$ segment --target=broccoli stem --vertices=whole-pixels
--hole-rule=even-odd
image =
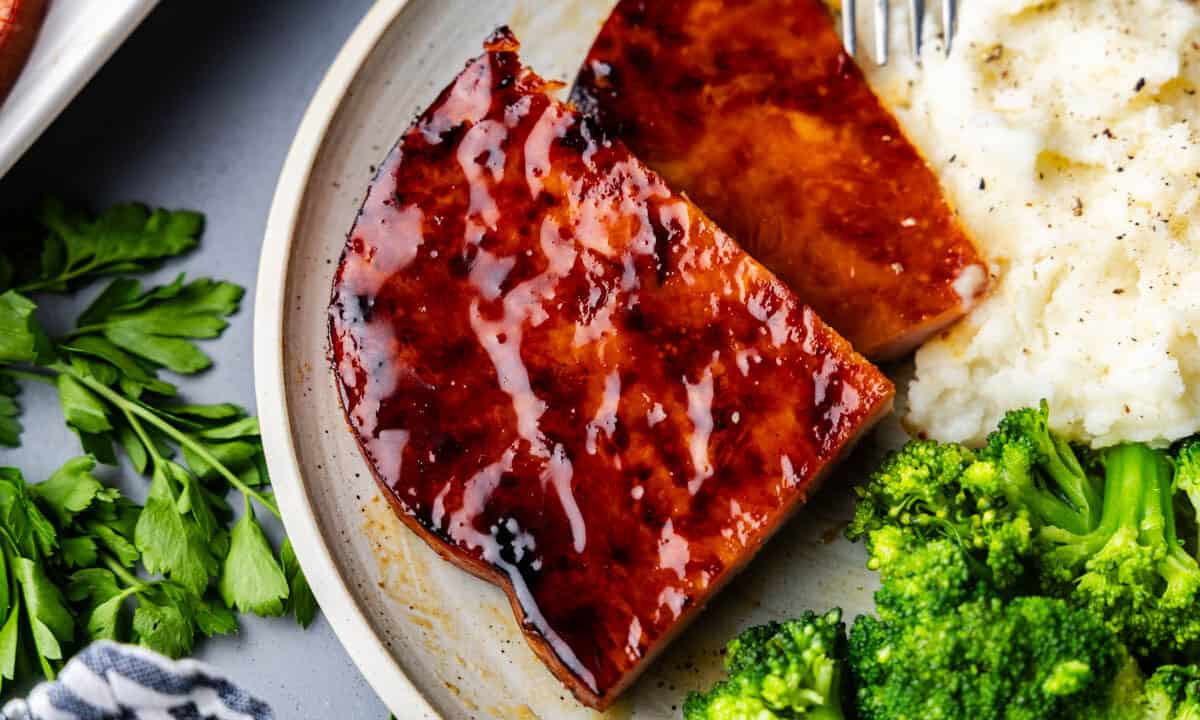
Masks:
[[[1022,498],[1044,524],[1060,527],[1073,534],[1082,535],[1093,529],[1093,523],[1090,517],[1091,511],[1084,508],[1077,509],[1030,482],[1023,486]]]
[[[1170,468],[1166,460],[1161,454],[1142,446],[1126,446],[1137,449],[1142,457],[1136,460],[1138,464],[1136,470],[1142,472],[1145,477],[1144,505],[1140,525],[1140,541],[1147,545],[1177,545],[1174,541],[1175,535],[1174,509],[1171,501]],[[1126,450],[1125,454],[1131,454],[1131,450]]]
[[[1138,444],[1122,444],[1109,449],[1105,455],[1106,494],[1100,523],[1097,534],[1104,540],[1123,529],[1134,531],[1136,537],[1143,536],[1142,521],[1148,505],[1154,505],[1145,519],[1152,525],[1163,526],[1163,521],[1155,517],[1161,515],[1161,501],[1147,502],[1152,495],[1157,496],[1158,476],[1158,454],[1146,446]]]
[[[1093,530],[1100,516],[1103,501],[1094,484],[1089,480],[1074,451],[1066,440],[1047,433],[1045,442],[1048,444],[1044,469],[1066,498],[1086,518],[1087,530]]]
[[[1005,470],[1008,480],[1004,487],[1010,503],[1016,506],[1027,506],[1043,524],[1061,528],[1075,535],[1083,535],[1094,529],[1095,524],[1091,517],[1092,509],[1079,506],[1072,501],[1066,501],[1050,490],[1040,487],[1036,481],[1035,475],[1027,465],[1022,464],[1013,466],[1016,461],[1008,460]],[[1064,490],[1063,495],[1069,499],[1070,495]]]
[[[1042,538],[1059,546],[1052,554],[1053,559],[1062,566],[1060,570],[1072,576],[1092,557],[1122,530],[1136,538],[1140,533],[1140,525],[1147,480],[1144,471],[1148,463],[1152,468],[1157,458],[1157,452],[1138,444],[1127,444],[1110,448],[1105,455],[1105,491],[1098,525],[1091,532],[1079,533],[1068,525],[1057,523],[1048,524],[1040,530]]]
[[[825,699],[825,703],[817,707],[811,708],[806,715],[813,720],[846,720],[842,707],[841,691],[843,686],[843,662],[829,662],[818,673],[817,683]]]
[[[1152,489],[1146,496],[1147,509],[1143,514],[1142,528],[1146,534],[1143,543],[1165,547],[1165,556],[1158,569],[1166,583],[1165,598],[1189,597],[1200,585],[1200,563],[1182,547],[1176,528],[1171,466],[1161,453],[1145,449],[1154,456],[1146,462],[1153,463],[1154,480]]]
[[[838,706],[820,706],[810,709],[804,716],[806,720],[845,720],[845,716],[841,709],[839,701]]]
[[[1107,451],[1105,458],[1106,476],[1109,487],[1106,497],[1106,510],[1119,501],[1120,506],[1112,512],[1117,524],[1102,520],[1098,534],[1114,537],[1118,534],[1134,537],[1142,547],[1161,548],[1162,556],[1156,567],[1165,584],[1164,598],[1189,598],[1200,586],[1200,565],[1181,545],[1176,533],[1171,466],[1164,453],[1139,443],[1132,443],[1114,447]]]

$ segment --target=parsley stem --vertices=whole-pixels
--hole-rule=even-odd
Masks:
[[[103,553],[101,557],[106,567],[111,571],[133,591],[139,592],[150,587],[147,583],[124,567],[114,558],[107,553]]]
[[[36,281],[14,288],[18,293],[27,293],[42,290],[67,283],[71,280],[81,277],[91,272],[97,267],[98,263],[94,260],[73,270],[66,271],[61,273],[57,276]]]
[[[81,326],[61,337],[60,342],[64,343],[84,335],[97,333],[101,332],[107,328],[109,324],[102,323]]]
[[[35,381],[53,385],[55,382],[54,375],[38,372],[34,370],[24,370],[13,367],[0,367],[0,374],[6,375],[15,379],[21,379]]]
[[[163,419],[152,411],[124,397],[105,385],[88,376],[70,369],[66,369],[74,378],[125,412],[136,415],[162,432],[181,446],[190,450],[215,469],[234,487],[245,495],[253,498],[281,520],[281,514],[277,507],[259,492],[244,483],[204,446]]]
[[[122,412],[149,455],[156,469],[164,460],[156,445],[148,435],[138,418],[130,412],[128,408],[121,407]]]

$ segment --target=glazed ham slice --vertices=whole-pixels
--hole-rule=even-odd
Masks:
[[[346,415],[381,488],[402,520],[445,558],[504,589],[536,654],[587,705],[605,708],[811,494],[829,466],[891,405],[891,383],[685,198],[675,194],[620,143],[599,140],[578,114],[549,95],[556,87],[521,66],[513,35],[501,30],[404,135],[370,188],[334,276],[330,326],[334,370]]]
[[[931,334],[964,314],[986,290],[987,272],[930,169],[843,50],[822,0],[622,0],[608,19],[579,75],[572,98],[581,109],[595,115],[610,136],[618,137],[675,189],[686,193],[733,238],[782,279],[863,354],[881,360],[903,356]]]

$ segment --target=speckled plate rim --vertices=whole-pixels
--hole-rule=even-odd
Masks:
[[[300,213],[314,163],[328,129],[358,71],[405,6],[408,0],[378,0],[364,17],[340,51],[317,90],[301,122],[281,172],[268,219],[260,260],[255,303],[253,356],[257,406],[266,458],[285,526],[297,556],[323,612],[343,646],[379,697],[399,718],[436,718],[440,717],[392,657],[352,595],[319,528],[316,515],[303,482],[299,460],[291,433],[290,411],[285,392],[283,326],[287,272]]]

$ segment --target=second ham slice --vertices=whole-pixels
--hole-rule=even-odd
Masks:
[[[555,88],[521,66],[514,37],[502,31],[406,133],[379,172],[346,243],[333,286],[330,327],[335,373],[347,419],[383,491],[402,520],[447,559],[506,590],[534,650],[584,703],[605,708],[810,495],[833,462],[891,405],[892,385],[775,277],[617,142],[600,141],[576,112],[547,94]]]
[[[581,72],[572,98],[676,189],[685,192],[747,250],[780,277],[861,352],[874,359],[891,359],[910,351],[932,333],[964,314],[986,290],[987,271],[946,200],[934,175],[845,53],[821,0],[622,0],[607,21]]]

